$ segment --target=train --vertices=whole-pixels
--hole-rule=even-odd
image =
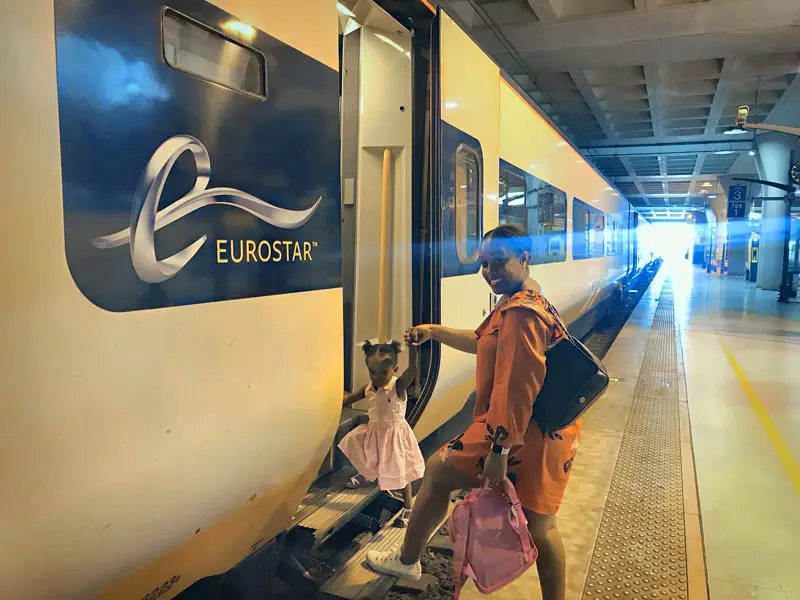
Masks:
[[[374,338],[401,339],[407,326],[427,322],[474,329],[496,302],[478,272],[477,249],[484,232],[505,221],[526,226],[534,241],[531,274],[578,335],[591,329],[623,287],[651,260],[645,243],[648,224],[447,12],[421,0],[293,0],[136,0],[30,0],[8,4],[3,22],[2,172],[7,192],[0,221],[3,359],[0,363],[0,478],[2,490],[0,585],[5,599],[170,600],[195,584],[256,560],[266,570],[279,559],[310,490],[326,489],[338,471],[333,444],[343,427],[342,392],[368,380],[358,342]],[[420,442],[431,440],[464,408],[474,385],[474,359],[434,344],[420,352],[418,375],[408,417]]]

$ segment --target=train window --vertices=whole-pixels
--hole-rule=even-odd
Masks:
[[[566,260],[566,221],[567,205],[565,192],[524,171],[501,159],[500,171],[499,224],[513,223],[523,226],[532,238],[533,253],[531,259],[532,264],[542,264]]]
[[[574,197],[573,204],[573,260],[602,257],[605,253],[605,215],[600,211]]]
[[[605,246],[604,242],[605,216],[601,211],[590,210],[589,246],[590,258],[594,258],[603,257]]]
[[[588,206],[584,203],[577,199],[573,199],[572,232],[572,255],[575,260],[585,259],[589,257],[588,242]]]
[[[527,229],[526,225],[527,221],[526,213],[528,209],[526,205],[527,193],[527,189],[525,178],[516,172],[502,166],[500,170],[499,193],[499,224],[515,224]]]
[[[605,233],[606,249],[606,255],[611,256],[619,254],[621,250],[620,237],[621,223],[611,217],[607,217]]]
[[[455,201],[456,248],[459,260],[463,264],[472,264],[477,261],[482,233],[482,174],[480,158],[477,152],[465,144],[460,144],[456,152]]]
[[[615,255],[622,253],[623,249],[623,237],[624,233],[623,224],[621,221],[615,221],[615,228],[613,234],[613,251]]]
[[[210,29],[168,8],[163,15],[163,51],[165,61],[172,67],[206,80],[243,93],[265,99],[267,94],[266,81],[266,59],[260,52],[237,43]]]

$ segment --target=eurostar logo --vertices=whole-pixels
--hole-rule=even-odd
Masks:
[[[321,203],[321,195],[309,209],[297,211],[279,208],[245,192],[232,188],[223,187],[207,189],[211,174],[210,156],[205,146],[197,139],[188,135],[177,135],[162,143],[150,159],[139,182],[134,196],[129,227],[121,231],[91,240],[94,246],[103,250],[129,244],[132,263],[137,276],[145,283],[154,284],[169,280],[182,270],[208,240],[206,234],[175,254],[162,260],[156,259],[155,232],[208,205],[226,205],[242,210],[273,226],[286,230],[299,228],[309,221]],[[165,183],[175,163],[182,154],[187,151],[192,153],[196,165],[197,177],[191,191],[164,209],[158,209]]]

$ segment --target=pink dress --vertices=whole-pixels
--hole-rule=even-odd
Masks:
[[[397,392],[397,376],[393,378],[385,387],[377,390],[371,384],[367,386],[365,394],[369,402],[369,423],[359,426],[345,436],[338,446],[352,464],[369,481],[377,480],[381,490],[398,490],[423,476],[425,463],[417,441],[410,426],[405,418],[407,400],[405,392],[401,398]]]

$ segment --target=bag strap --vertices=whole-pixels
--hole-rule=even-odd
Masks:
[[[519,536],[523,551],[527,554],[531,549],[531,542],[527,527],[523,529],[521,526],[523,519],[527,524],[527,520],[524,516],[523,508],[517,494],[514,486],[510,479],[506,478],[505,483],[506,494],[511,502],[513,509],[513,516],[514,518],[513,525]]]
[[[572,339],[573,337],[564,323],[563,320],[549,301],[545,298],[543,298],[545,302],[545,309],[554,319],[557,326],[561,329],[568,339]]]
[[[465,581],[464,573],[466,558],[466,548],[468,539],[469,527],[471,516],[471,511],[472,499],[469,498],[462,501],[456,510],[460,509],[466,513],[467,530],[457,532],[454,546],[453,569],[454,595],[454,600],[459,600],[460,591]]]

